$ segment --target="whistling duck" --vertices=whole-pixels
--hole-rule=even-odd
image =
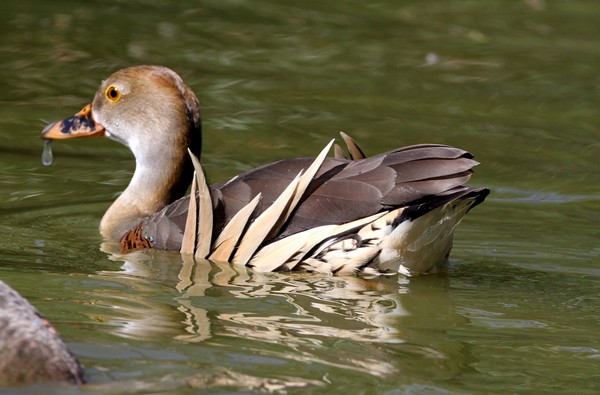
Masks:
[[[248,265],[259,271],[298,270],[339,274],[347,274],[360,272],[413,274],[433,271],[446,261],[452,245],[454,229],[468,210],[483,201],[490,191],[486,188],[469,188],[464,185],[471,177],[473,167],[478,164],[469,152],[445,145],[424,144],[405,147],[367,158],[348,136],[343,135],[351,152],[350,159],[343,158],[338,146],[335,157],[304,158],[283,160],[248,171],[226,182],[210,186],[204,195],[194,191],[194,200],[184,196],[196,172],[202,173],[200,165],[194,167],[193,158],[200,156],[202,127],[199,101],[193,92],[174,71],[162,66],[136,66],[119,70],[102,82],[92,101],[74,116],[47,126],[41,134],[47,140],[103,135],[128,146],[135,156],[136,168],[129,185],[110,207],[101,220],[100,232],[105,239],[119,241],[122,251],[145,248],[196,252],[197,257]],[[209,222],[210,233],[202,233],[197,226],[186,232],[186,222]],[[193,249],[183,246],[186,234],[191,234]],[[205,247],[200,254],[197,246],[203,243]],[[263,221],[268,212],[272,219]]]
[[[18,384],[54,381],[62,381],[78,384],[83,383],[83,377],[81,368],[78,362],[70,352],[58,333],[46,319],[24,298],[1,280],[0,283],[0,384]]]

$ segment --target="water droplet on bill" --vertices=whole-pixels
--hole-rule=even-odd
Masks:
[[[42,156],[42,163],[44,166],[48,166],[52,164],[53,158],[53,156],[51,148],[52,140],[44,140],[44,146]]]

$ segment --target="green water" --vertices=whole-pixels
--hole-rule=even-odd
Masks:
[[[27,388],[27,393],[237,393],[260,392],[425,394],[474,393],[598,393],[600,389],[600,126],[600,4],[588,1],[355,1],[339,2],[237,1],[175,2],[154,0],[85,2],[4,0],[0,23],[0,277],[24,295],[54,323],[84,366],[88,384],[78,389],[50,386]],[[471,150],[481,162],[471,184],[490,187],[494,193],[461,223],[447,276],[351,278],[280,274],[259,274],[208,264],[191,267],[176,254],[159,253],[117,257],[102,252],[97,227],[103,212],[127,183],[134,167],[128,149],[104,138],[54,143],[55,163],[43,168],[39,134],[46,122],[71,115],[90,101],[99,82],[118,68],[138,64],[163,64],[176,70],[198,95],[203,106],[204,134],[203,161],[210,180],[216,182],[263,163],[287,157],[314,155],[342,129],[358,139],[368,155],[419,142],[446,143]]]

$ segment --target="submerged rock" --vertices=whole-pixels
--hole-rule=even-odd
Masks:
[[[0,279],[0,384],[4,385],[9,384],[34,383],[53,381],[61,381],[76,384],[83,384],[82,370],[77,360],[71,353],[56,330],[28,301],[2,281]]]

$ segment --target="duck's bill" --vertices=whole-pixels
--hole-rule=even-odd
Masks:
[[[52,123],[43,129],[41,136],[44,139],[64,139],[80,137],[85,137],[102,136],[106,133],[104,127],[95,121],[92,116],[91,107],[90,103],[79,112],[73,116],[64,120]]]

